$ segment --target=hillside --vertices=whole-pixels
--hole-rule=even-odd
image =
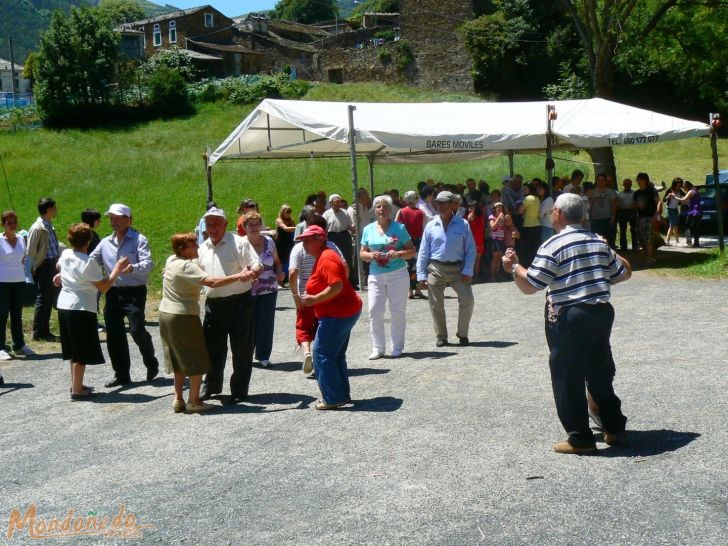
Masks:
[[[37,48],[42,31],[46,29],[50,21],[52,12],[56,9],[69,10],[73,7],[86,6],[93,6],[98,4],[98,0],[1,0],[0,5],[0,58],[9,59],[10,55],[7,39],[9,35],[13,37],[15,58],[16,64],[23,64],[29,52]],[[162,6],[146,0],[139,0],[147,16],[152,16],[178,9],[169,5]]]

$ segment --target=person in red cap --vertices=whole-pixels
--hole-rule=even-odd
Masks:
[[[316,265],[306,285],[306,293],[301,296],[301,304],[306,307],[313,307],[319,324],[314,341],[314,365],[317,381],[323,398],[314,406],[319,410],[327,410],[336,409],[351,402],[346,355],[350,334],[361,313],[362,304],[361,300],[347,279],[346,270],[337,254],[326,246],[326,231],[319,226],[311,225],[296,239],[303,241],[305,252],[316,257]]]

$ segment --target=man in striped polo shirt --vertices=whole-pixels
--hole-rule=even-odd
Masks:
[[[541,245],[531,266],[527,269],[519,265],[517,254],[510,249],[503,258],[504,270],[511,273],[518,288],[526,295],[547,288],[546,323],[546,337],[550,351],[549,366],[558,416],[569,438],[553,446],[557,453],[588,454],[596,452],[596,444],[590,427],[585,386],[599,408],[604,431],[604,441],[610,445],[620,445],[626,442],[625,432],[626,418],[621,411],[621,402],[612,389],[615,367],[611,352],[610,337],[615,311],[609,302],[611,285],[629,279],[631,275],[631,264],[608,247],[606,240],[582,228],[581,223],[584,213],[584,206],[580,196],[573,194],[562,194],[557,198],[552,212],[553,226],[557,233]]]

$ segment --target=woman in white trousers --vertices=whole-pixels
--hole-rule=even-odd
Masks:
[[[374,360],[385,356],[385,337],[384,318],[387,302],[389,302],[391,321],[391,356],[395,358],[400,356],[404,349],[405,327],[405,314],[409,288],[409,279],[406,260],[413,258],[416,252],[414,245],[404,225],[391,219],[392,201],[389,195],[381,195],[374,198],[373,205],[376,221],[364,227],[362,236],[360,256],[363,261],[370,262],[370,271],[368,279],[368,296],[370,333],[373,347],[369,359]]]

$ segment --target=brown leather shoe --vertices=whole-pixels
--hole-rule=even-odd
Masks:
[[[553,445],[553,450],[558,453],[565,454],[588,455],[597,453],[597,449],[595,445],[590,447],[575,447],[571,445],[568,441],[563,441]]]
[[[604,442],[610,446],[619,447],[625,447],[628,443],[626,433],[613,433],[605,431],[603,435]]]

